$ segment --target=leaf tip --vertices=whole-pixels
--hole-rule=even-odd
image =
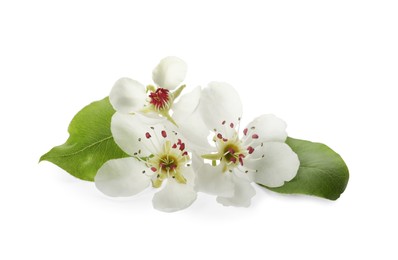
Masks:
[[[43,154],[39,159],[38,163],[42,162],[42,161],[46,160],[46,157],[47,153],[45,154]]]

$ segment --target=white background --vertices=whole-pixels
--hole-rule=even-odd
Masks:
[[[398,7],[396,1],[305,0],[295,1],[201,1],[0,1],[0,57],[1,117],[0,254],[1,259],[342,259],[397,259],[397,188],[398,182],[397,159],[397,95],[394,91],[398,86]],[[186,81],[189,89],[215,80],[226,81],[235,86],[242,95],[245,122],[262,113],[273,113],[287,121],[289,136],[326,143],[342,155],[350,169],[350,180],[346,192],[335,202],[310,197],[282,195],[259,189],[249,209],[224,207],[216,203],[214,198],[200,193],[198,200],[188,210],[166,215],[151,208],[152,190],[126,200],[113,200],[102,195],[91,183],[79,181],[49,162],[38,163],[39,157],[51,148],[64,142],[67,137],[67,126],[75,113],[89,103],[107,96],[114,81],[123,76],[134,78],[145,84],[151,83],[151,71],[160,59],[169,55],[179,56],[189,64],[189,71]]]

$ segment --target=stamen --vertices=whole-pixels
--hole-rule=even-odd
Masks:
[[[260,137],[256,134],[253,134],[252,137],[254,139],[258,139]]]
[[[242,118],[238,117],[238,123],[237,127],[238,125],[237,132],[238,134],[240,131],[241,123],[240,125],[241,121],[240,123],[241,119]]]
[[[147,139],[151,138],[151,135],[147,132],[146,131],[145,135]]]
[[[158,88],[155,92],[151,92],[149,95],[150,100],[149,103],[153,105],[157,110],[161,110],[169,107],[170,105],[169,90],[167,89],[162,88]]]
[[[232,128],[234,128],[234,125],[231,121],[230,126]]]
[[[263,156],[255,158],[250,157],[250,161],[257,161],[262,159],[266,156],[265,155],[261,155]]]
[[[162,130],[161,133],[162,137],[165,138],[167,137],[167,134],[165,130]]]
[[[258,172],[258,170],[248,168],[245,166],[238,165],[238,170],[245,173],[254,172]]]
[[[247,146],[248,153],[251,154],[253,153],[255,149],[253,147],[249,146],[248,148]]]

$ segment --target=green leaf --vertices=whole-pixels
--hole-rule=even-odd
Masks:
[[[274,188],[265,187],[275,192],[291,194],[303,194],[312,195],[332,200],[338,199],[345,189],[349,179],[349,171],[345,163],[339,154],[338,154],[324,144],[291,138],[287,138],[286,142],[298,156],[300,161],[300,168],[295,178],[280,187]]]
[[[68,130],[70,136],[64,144],[55,147],[41,157],[40,161],[46,160],[55,164],[74,176],[83,180],[93,181],[97,171],[105,162],[111,159],[120,158],[128,156],[116,144],[113,139],[110,129],[110,124],[112,116],[115,112],[110,103],[108,97],[102,100],[94,102],[85,107],[75,115],[70,124]]]

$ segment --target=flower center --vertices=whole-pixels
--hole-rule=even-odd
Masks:
[[[232,138],[225,138],[221,133],[217,133],[213,139],[218,149],[218,153],[208,154],[202,155],[202,158],[214,161],[213,162],[213,165],[216,165],[216,161],[219,161],[222,166],[222,172],[230,171],[234,168],[240,165],[243,166],[244,162],[243,160],[246,156],[248,152],[243,147],[241,140],[240,140],[236,131],[234,131]]]
[[[218,160],[222,166],[222,172],[231,171],[236,167],[242,167],[239,169],[246,169],[243,171],[247,172],[249,171],[244,164],[244,159],[252,155],[255,150],[252,146],[253,142],[249,142],[240,140],[236,129],[236,125],[232,122],[228,125],[226,121],[222,121],[221,125],[225,128],[224,135],[216,129],[213,130],[215,134],[213,140],[215,144],[218,151],[217,153],[207,154],[202,155],[201,157],[208,160],[211,160],[213,167],[217,165]],[[254,126],[249,129],[244,129],[243,132],[245,136],[250,136],[253,141],[259,138],[258,134],[254,132],[255,128]],[[240,121],[240,118],[237,119]]]
[[[167,132],[163,130],[161,133],[161,135],[165,140],[163,144],[162,149],[157,153],[150,157],[146,162],[152,171],[156,174],[152,180],[153,187],[157,188],[161,186],[164,179],[171,178],[169,177],[176,179],[177,182],[184,184],[186,183],[186,180],[182,174],[181,169],[190,159],[188,153],[185,149],[185,144],[179,139],[174,143],[167,139]],[[145,135],[147,139],[151,139],[152,137],[148,132]]]
[[[170,101],[169,90],[167,89],[161,88],[157,88],[156,91],[152,92],[149,94],[150,102],[155,108],[157,110],[161,110],[168,109],[170,105]]]
[[[239,148],[236,144],[232,143],[228,144],[227,144],[224,149],[223,154],[224,155],[222,159],[225,159],[226,161],[236,163],[238,159],[239,159],[242,154],[240,153]]]
[[[226,142],[225,143],[223,139],[220,139],[220,147],[222,152],[222,156],[220,160],[220,161],[223,165],[223,171],[231,170],[233,168],[239,165],[243,166],[243,160],[246,156],[246,151],[242,147],[241,141],[236,137],[231,139]]]
[[[169,154],[165,155],[161,158],[160,159],[159,167],[161,170],[161,171],[166,173],[170,171],[175,170],[178,166],[178,160],[172,155],[167,155]]]

